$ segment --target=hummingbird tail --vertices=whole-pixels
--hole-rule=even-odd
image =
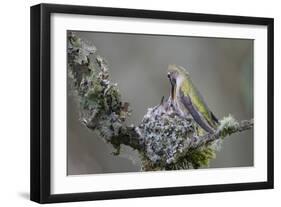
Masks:
[[[211,112],[211,116],[213,121],[217,124],[219,124],[219,122],[215,115],[214,116],[213,112]]]

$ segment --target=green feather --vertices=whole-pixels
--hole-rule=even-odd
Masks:
[[[207,105],[202,96],[198,90],[193,83],[189,74],[186,69],[180,66],[174,65],[170,65],[168,71],[168,72],[172,72],[177,74],[177,82],[180,82],[180,85],[177,86],[177,90],[181,90],[183,92],[184,96],[189,96],[191,100],[192,104],[196,109],[203,117],[208,124],[214,129],[218,128],[217,127],[218,120],[217,119],[210,110]]]

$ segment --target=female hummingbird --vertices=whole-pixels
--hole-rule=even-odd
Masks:
[[[168,70],[168,77],[170,81],[171,85],[171,97],[172,101],[178,108],[181,113],[181,115],[186,116],[189,112],[193,118],[198,125],[207,132],[212,133],[216,130],[219,122],[215,116],[210,110],[206,104],[203,98],[191,80],[189,73],[183,67],[176,65],[169,65]]]

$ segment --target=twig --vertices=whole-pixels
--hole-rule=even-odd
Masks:
[[[220,127],[214,134],[211,134],[209,133],[201,137],[199,137],[198,141],[195,145],[195,148],[208,144],[218,139],[225,138],[223,137],[229,136],[234,133],[241,132],[253,128],[254,123],[253,119],[249,120],[245,120],[241,121],[238,125],[234,125],[227,127],[223,127],[225,128]]]

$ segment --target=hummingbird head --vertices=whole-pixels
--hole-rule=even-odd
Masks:
[[[176,88],[180,85],[180,81],[185,77],[190,75],[189,74],[183,67],[173,64],[168,66],[168,71],[167,75],[171,84],[171,96],[173,100],[174,100],[176,92]]]
[[[174,64],[168,66],[168,71],[167,75],[169,79],[172,86],[176,86],[178,82],[178,85],[180,80],[180,79],[184,77],[189,77],[189,73],[182,67]]]

